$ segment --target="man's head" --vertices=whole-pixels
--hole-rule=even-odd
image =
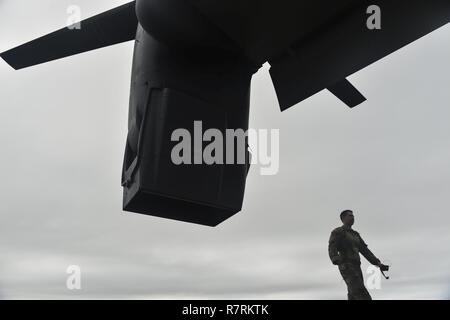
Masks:
[[[343,211],[342,211],[340,215],[340,218],[344,225],[347,226],[351,227],[354,223],[354,218],[353,211],[348,209]]]

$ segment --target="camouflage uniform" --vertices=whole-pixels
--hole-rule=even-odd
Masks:
[[[333,264],[338,265],[340,273],[347,285],[348,291],[348,300],[371,300],[371,297],[364,285],[364,280],[360,265],[361,263],[359,253],[360,253],[371,263],[375,265],[379,265],[380,261],[368,248],[367,245],[358,233],[349,227],[342,226],[333,230],[330,236],[328,249],[330,258]]]

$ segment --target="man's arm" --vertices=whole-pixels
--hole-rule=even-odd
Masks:
[[[330,236],[328,248],[328,251],[330,259],[334,265],[338,265],[341,261],[341,258],[339,254],[337,246],[340,236],[341,236],[337,229],[333,230]]]
[[[362,255],[372,264],[374,265],[378,265],[381,263],[379,259],[370,251],[367,245],[359,234],[358,233],[360,240],[360,245],[359,250]]]

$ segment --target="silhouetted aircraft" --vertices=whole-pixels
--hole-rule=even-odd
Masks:
[[[124,192],[124,210],[212,226],[216,225],[241,210],[250,156],[246,150],[245,163],[177,165],[171,161],[171,151],[174,145],[170,135],[178,128],[185,128],[192,133],[194,120],[202,121],[203,129],[216,128],[225,134],[225,129],[248,129],[250,82],[253,74],[267,61],[271,67],[270,72],[281,109],[285,110],[324,89],[328,89],[351,108],[359,104],[366,99],[346,78],[350,75],[423,36],[448,23],[450,19],[450,0],[379,0],[375,3],[381,11],[374,9],[372,1],[358,0],[215,0],[137,0],[83,21],[80,30],[65,28],[5,52],[0,56],[15,69],[19,69],[99,48],[131,40],[135,41],[129,113],[129,128],[122,177]],[[370,19],[379,19],[372,27]],[[236,159],[236,154],[230,152],[230,157]]]

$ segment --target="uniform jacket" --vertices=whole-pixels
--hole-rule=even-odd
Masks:
[[[357,231],[345,226],[341,226],[333,230],[330,236],[328,249],[330,258],[333,264],[352,263],[360,264],[360,259],[359,252],[372,264],[377,265],[380,261],[368,248],[366,244]]]

